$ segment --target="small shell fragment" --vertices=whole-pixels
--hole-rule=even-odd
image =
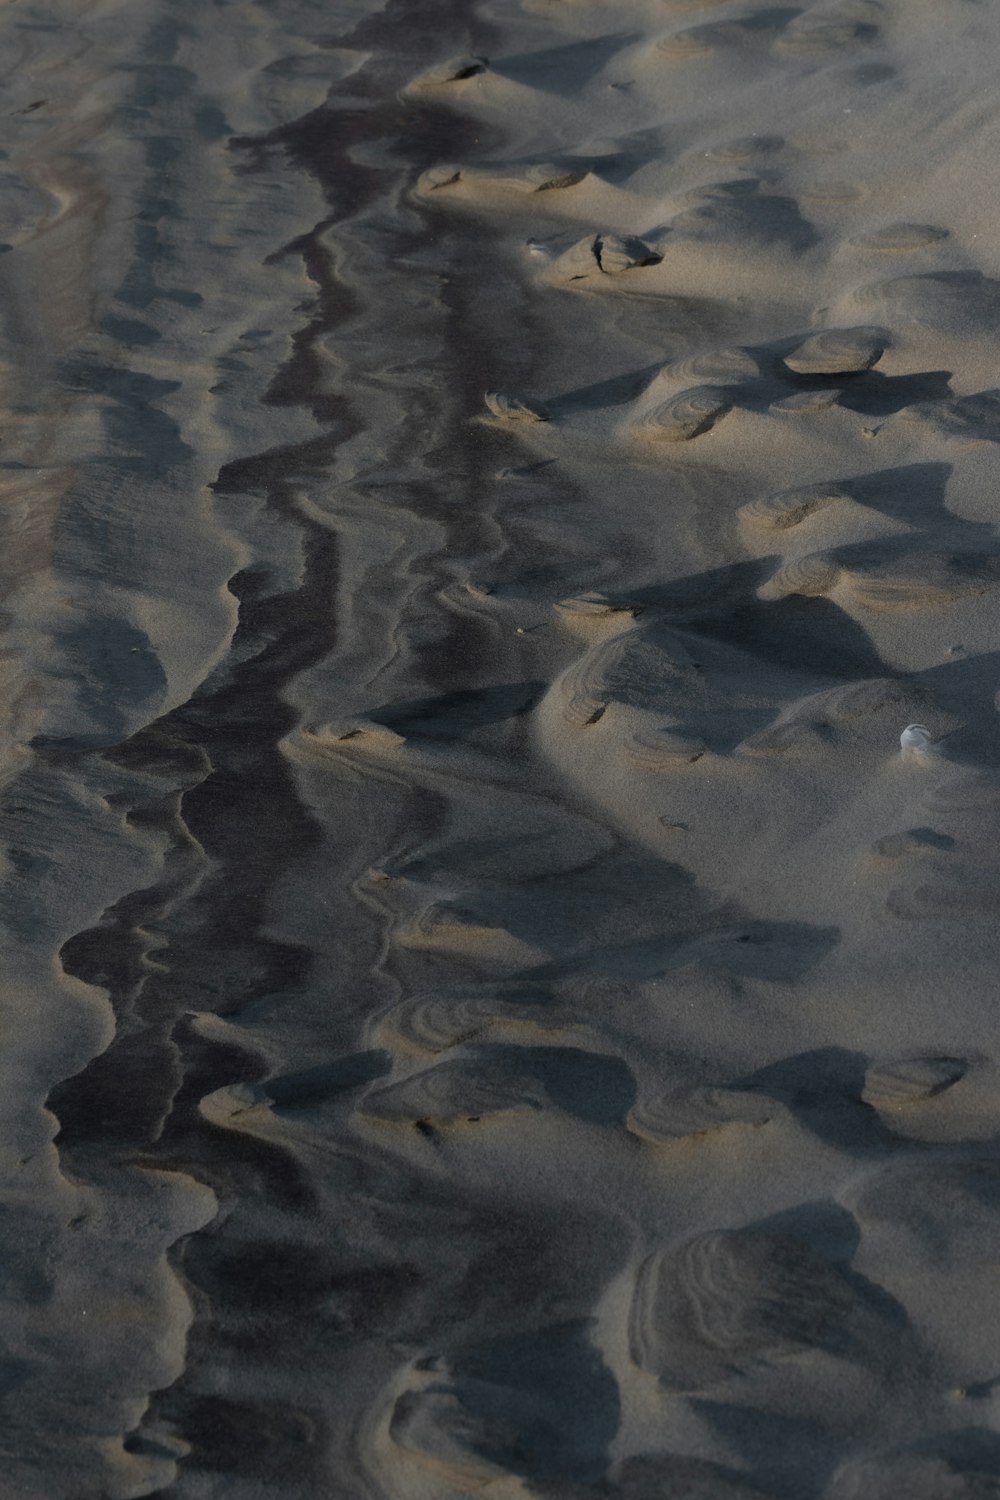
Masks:
[[[512,180],[512,185],[522,187],[527,191],[542,192],[570,188],[584,180],[589,175],[586,167],[568,168],[560,164],[540,163],[527,168],[521,180]]]
[[[928,728],[921,724],[914,723],[906,727],[900,737],[900,743],[901,753],[904,759],[921,760],[933,753],[934,748],[931,734]]]
[[[441,164],[426,170],[421,176],[418,182],[418,189],[424,192],[436,191],[455,184],[461,179],[462,173],[461,167],[455,164]]]
[[[706,752],[706,744],[700,737],[675,731],[668,728],[659,728],[637,733],[627,744],[625,753],[630,761],[639,769],[649,772],[661,772],[687,766],[699,760]]]
[[[416,93],[433,90],[451,84],[465,81],[486,71],[488,67],[488,59],[481,56],[461,55],[434,66],[418,76],[407,86],[406,93]]]
[[[315,738],[325,743],[325,748],[333,750],[343,749],[375,754],[395,753],[406,744],[405,737],[388,726],[374,721],[359,719],[340,723],[330,723],[319,725],[313,732]]]
[[[524,423],[545,422],[550,420],[550,414],[542,404],[535,402],[530,403],[520,398],[499,392],[487,392],[484,398],[487,409],[496,419],[510,423]]]

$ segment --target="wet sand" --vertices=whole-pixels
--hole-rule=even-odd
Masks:
[[[767,7],[695,0],[233,0],[20,0],[0,11],[7,128],[0,179],[3,790],[0,1309],[5,1498],[73,1500],[966,1500],[1000,1497],[1000,1067],[995,1018],[1000,939],[1000,540],[995,527],[1000,273],[995,194],[1000,16],[978,0],[836,0]]]

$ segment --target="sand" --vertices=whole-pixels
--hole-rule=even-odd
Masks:
[[[1000,1495],[1000,1058],[995,1017],[1000,967],[1000,553],[995,519],[1000,408],[999,10],[984,0],[820,0],[759,8],[729,0],[10,0],[0,13],[6,127],[0,171],[0,345],[4,719],[0,1023],[0,1497],[20,1500],[996,1500]]]

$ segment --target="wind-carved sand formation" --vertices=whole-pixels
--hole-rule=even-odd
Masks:
[[[685,0],[261,0],[216,7],[171,0],[17,0],[0,12],[7,127],[2,174],[4,751],[2,1265],[3,1494],[23,1500],[466,1500],[979,1500],[1000,1496],[1000,1069],[995,1018],[1000,940],[1000,548],[997,537],[1000,267],[994,208],[1000,16],[976,0],[820,0],[776,6]]]

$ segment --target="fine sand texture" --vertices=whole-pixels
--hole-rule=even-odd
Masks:
[[[0,166],[0,659],[7,710],[0,739],[0,1500],[1000,1500],[1000,4],[984,0],[8,0],[0,9],[4,128]]]

